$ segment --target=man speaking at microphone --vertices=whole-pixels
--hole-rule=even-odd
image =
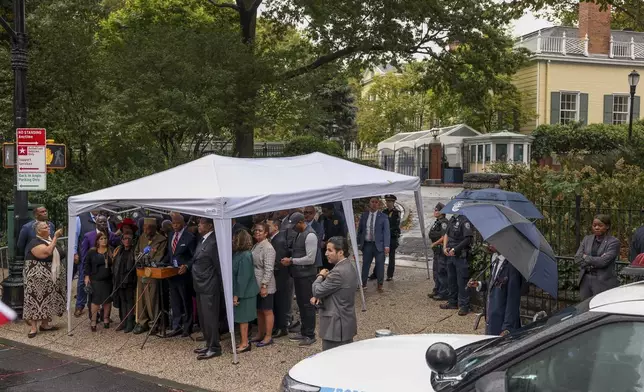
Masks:
[[[142,334],[150,329],[149,323],[153,322],[159,313],[158,281],[154,279],[144,279],[139,277],[137,280],[137,300],[143,292],[143,297],[136,303],[136,325],[133,331],[134,334]],[[151,262],[159,264],[164,258],[167,246],[167,241],[166,237],[157,232],[157,222],[155,218],[144,218],[143,233],[139,239],[136,249],[136,254],[138,255],[145,252],[146,247],[150,247],[148,256]],[[149,287],[145,288],[149,283]]]

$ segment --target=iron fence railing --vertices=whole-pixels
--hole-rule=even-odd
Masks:
[[[531,316],[540,311],[544,311],[551,314],[581,301],[578,282],[580,269],[579,264],[575,262],[573,257],[558,257],[559,287],[557,299],[531,283],[527,286],[522,296],[521,305],[524,314]],[[630,264],[625,261],[618,260],[615,264],[615,270],[621,285],[633,282],[636,279],[620,274],[621,269]]]

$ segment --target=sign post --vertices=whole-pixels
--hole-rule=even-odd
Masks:
[[[18,171],[17,176],[17,189],[20,191],[46,191],[47,168],[46,161],[46,130],[37,128],[18,128],[16,132],[17,154],[17,167]]]

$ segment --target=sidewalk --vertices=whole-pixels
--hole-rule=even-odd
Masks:
[[[88,391],[169,392],[198,391],[196,388],[183,386],[173,382],[139,374],[93,362],[18,343],[4,339],[0,339],[0,390],[9,392],[28,391],[49,391],[84,392]]]

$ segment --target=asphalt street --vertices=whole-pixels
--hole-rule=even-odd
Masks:
[[[14,392],[67,391],[65,392],[88,391],[169,392],[196,391],[196,388],[183,386],[167,380],[146,376],[94,362],[64,355],[40,348],[32,347],[0,338],[0,391]]]

